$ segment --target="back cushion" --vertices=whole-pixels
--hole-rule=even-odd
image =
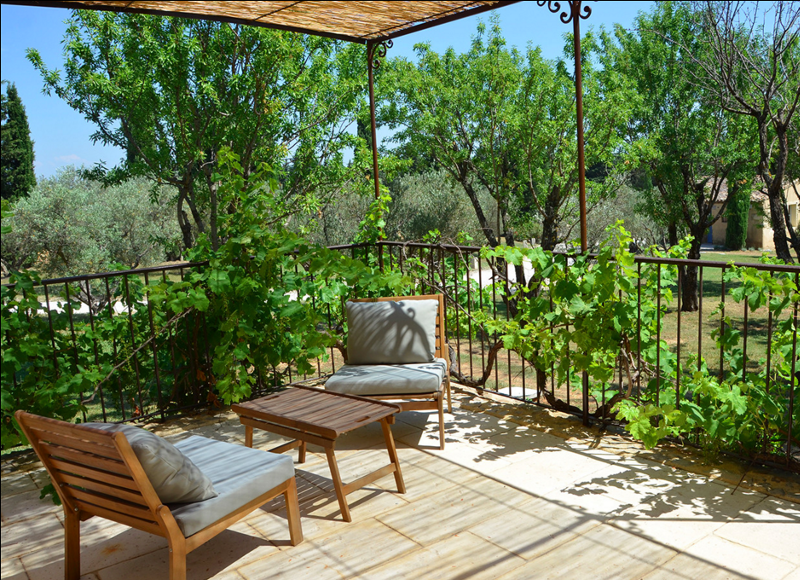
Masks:
[[[210,479],[187,457],[172,444],[160,437],[148,431],[131,425],[99,423],[85,423],[86,426],[113,432],[122,432],[131,446],[151,484],[162,503],[180,503],[202,501],[218,496]]]
[[[374,302],[347,302],[348,338],[347,346],[348,364],[400,364],[433,362],[435,353],[435,341],[436,319],[439,301],[427,300],[414,300]]]

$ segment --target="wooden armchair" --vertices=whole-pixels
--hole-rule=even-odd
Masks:
[[[186,576],[186,555],[268,501],[281,494],[285,497],[291,544],[295,545],[303,540],[293,465],[288,470],[278,458],[292,459],[249,448],[195,436],[178,443],[176,447],[204,473],[209,473],[218,496],[200,502],[166,505],[160,500],[138,457],[125,434],[41,417],[18,410],[15,417],[49,474],[63,504],[65,519],[65,579],[76,580],[80,577],[80,522],[98,516],[167,538],[169,548],[169,572],[171,580],[184,580]],[[218,472],[226,472],[224,479],[213,475],[215,462]]]
[[[444,417],[443,404],[445,391],[447,396],[448,412],[452,413],[449,371],[449,356],[444,333],[444,298],[442,294],[357,299],[347,302],[348,340],[346,352],[346,364],[327,380],[325,390],[393,401],[401,407],[401,411],[437,409],[439,417],[440,449],[444,449]]]

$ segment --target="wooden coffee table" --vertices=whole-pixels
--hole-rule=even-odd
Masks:
[[[405,493],[405,487],[390,426],[394,419],[393,415],[401,410],[398,405],[357,396],[337,393],[304,386],[293,386],[281,392],[244,403],[233,405],[232,410],[238,414],[241,422],[246,428],[246,445],[252,448],[254,428],[294,438],[294,441],[269,450],[278,454],[300,446],[299,462],[304,463],[307,443],[317,444],[325,449],[333,483],[343,518],[347,522],[352,521],[345,496],[393,472],[399,493]],[[334,451],[336,439],[343,434],[376,421],[380,421],[390,460],[389,464],[348,484],[342,484]]]

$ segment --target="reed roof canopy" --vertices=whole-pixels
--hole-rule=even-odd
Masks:
[[[360,43],[384,41],[448,22],[511,4],[517,1],[490,0],[478,1],[367,1],[353,0],[321,1],[309,0],[257,1],[235,0],[219,1],[73,0],[59,1],[3,0],[2,4],[16,4],[34,6],[99,10],[212,20],[251,25],[314,35]]]

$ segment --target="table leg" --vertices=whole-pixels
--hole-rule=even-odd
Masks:
[[[246,426],[245,431],[245,445],[248,447],[252,448],[253,444],[253,427],[251,426]]]
[[[397,487],[399,493],[405,493],[406,491],[404,482],[395,445],[387,417],[380,421],[391,463],[395,465],[395,470],[394,475]]]
[[[352,521],[343,486],[336,461],[334,451],[332,447],[326,447],[326,453],[333,482],[340,508],[344,521],[348,522]]]
[[[305,463],[306,457],[306,449],[307,445],[305,441],[302,441],[299,448],[299,463]]]

